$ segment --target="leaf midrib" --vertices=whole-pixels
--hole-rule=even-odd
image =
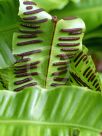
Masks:
[[[2,120],[1,119],[0,124],[5,124],[6,125],[10,124],[17,125],[17,124],[24,125],[34,125],[38,126],[36,125],[45,126],[53,126],[53,127],[57,126],[66,127],[70,127],[84,129],[91,131],[98,132],[102,131],[101,130],[96,128],[84,126],[84,125],[73,124],[71,123],[67,123],[57,122],[59,123],[51,122],[47,122],[33,121],[29,120],[31,121],[27,120]]]

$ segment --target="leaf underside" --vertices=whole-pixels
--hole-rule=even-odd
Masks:
[[[89,88],[90,89],[97,91],[102,91],[102,83],[98,72],[96,72],[96,69],[93,61],[91,57],[91,56],[88,55],[88,51],[86,47],[84,47],[82,51],[80,51],[76,54],[74,58],[71,59],[70,64],[70,71],[69,69],[70,77],[70,81],[72,85],[84,86]]]
[[[13,39],[13,53],[17,59],[17,61],[15,65],[8,71],[9,76],[8,81],[9,79],[9,90],[12,90],[19,91],[27,87],[37,85],[46,88],[59,86],[67,84],[68,80],[68,62],[69,58],[74,56],[74,55],[77,51],[82,49],[82,40],[84,33],[85,29],[85,25],[81,19],[73,17],[66,18],[59,21],[57,21],[57,18],[50,15],[42,9],[37,6],[31,0],[29,5],[29,2],[20,1],[19,15],[21,20],[21,23],[19,27],[19,30],[14,34]],[[30,5],[30,10],[29,8]],[[13,80],[10,79],[12,78]]]
[[[7,85],[9,90],[19,91],[24,89],[28,87],[37,85],[42,87],[45,88],[53,87],[65,85],[69,85],[69,78],[71,83],[71,84],[83,86],[87,87],[93,90],[100,91],[101,91],[101,85],[100,81],[99,76],[95,71],[96,70],[94,65],[93,62],[89,56],[88,58],[87,52],[84,54],[82,50],[82,39],[84,34],[85,26],[82,20],[78,18],[72,17],[65,18],[58,21],[56,17],[53,17],[47,13],[42,9],[37,7],[37,6],[34,2],[30,1],[30,3],[26,1],[20,1],[19,13],[18,15],[20,16],[21,22],[19,26],[19,30],[14,34],[13,39],[13,53],[15,56],[17,60],[15,65],[7,70],[5,74],[2,74],[5,70],[2,71],[1,74],[5,82],[5,75],[9,75],[7,76],[6,87]],[[91,76],[89,77],[88,78],[89,74],[88,70],[90,71]],[[70,76],[69,73],[69,62],[70,64]],[[76,54],[79,50],[79,53],[76,57]],[[89,68],[89,65],[91,65],[91,68]],[[93,79],[92,81],[88,79]],[[88,61],[89,58],[89,63]],[[84,62],[82,61],[85,60]],[[93,67],[93,72],[92,70]]]

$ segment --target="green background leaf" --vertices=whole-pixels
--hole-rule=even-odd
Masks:
[[[5,136],[3,135],[10,136],[32,136],[36,135],[37,136],[54,136],[59,135],[70,136],[70,130],[72,127],[72,130],[77,129],[81,130],[80,136],[88,136],[92,134],[94,134],[94,136],[98,136],[102,129],[102,123],[101,119],[102,113],[102,97],[99,93],[91,92],[88,89],[75,87],[74,86],[72,87],[63,87],[57,88],[53,90],[48,91],[36,88],[35,89],[31,88],[22,91],[22,92],[18,93],[14,93],[6,91],[4,91],[0,92],[0,136]]]
[[[79,0],[46,0],[48,1],[44,0],[32,0],[38,4],[38,6],[43,8],[47,11],[50,11],[54,9],[61,9],[65,7],[65,4],[66,6],[68,2],[68,5],[70,1],[74,3],[77,3],[81,1]]]
[[[0,0],[0,68],[4,68],[9,66],[9,65],[13,64],[13,63],[15,60],[11,52],[12,44],[12,40],[13,32],[17,29],[18,23],[18,18],[17,14],[18,10],[18,3],[17,1],[9,0]]]
[[[74,4],[75,3],[70,3],[64,8],[62,9],[64,10],[56,10],[51,12],[52,15],[56,15],[60,18],[62,18],[66,16],[77,16],[83,19],[84,20],[86,25],[87,31],[88,32],[96,28],[102,24],[102,1],[100,0],[82,0],[78,3]]]

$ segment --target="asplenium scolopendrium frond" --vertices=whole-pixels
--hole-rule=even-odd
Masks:
[[[19,15],[21,19],[21,24],[19,27],[19,31],[18,31],[14,34],[13,43],[13,53],[17,58],[17,62],[15,66],[8,69],[1,70],[0,73],[2,77],[2,78],[8,87],[8,89],[13,90],[17,87],[17,90],[22,90],[23,88],[35,85],[40,85],[41,87],[45,87],[62,85],[66,84],[68,76],[67,68],[68,64],[68,57],[70,57],[74,54],[72,53],[77,51],[77,50],[82,48],[82,43],[83,32],[81,35],[81,31],[84,31],[85,26],[82,20],[77,18],[70,18],[66,20],[63,19],[59,21],[41,9],[40,9],[36,6],[34,2],[30,1],[20,1]],[[66,43],[69,45],[58,45],[58,43]],[[63,30],[66,28],[65,33]],[[74,50],[70,47],[73,46]],[[62,46],[67,46],[65,47],[60,47]],[[57,77],[60,76],[61,74],[61,77]],[[67,49],[70,48],[70,50]],[[64,77],[66,76],[67,78]],[[33,83],[31,82],[34,81]]]
[[[77,51],[82,49],[82,43],[83,33],[85,29],[85,26],[82,20],[78,18],[75,18],[71,17],[57,21],[57,18],[50,15],[38,7],[37,6],[36,4],[31,1],[20,1],[19,15],[21,19],[21,24],[19,28],[19,31],[14,34],[13,41],[13,53],[17,58],[17,62],[14,67],[14,72],[11,68],[11,71],[13,71],[13,77],[14,83],[12,84],[11,82],[10,90],[12,90],[12,88],[16,91],[22,90],[22,89],[27,87],[36,85],[40,85],[41,87],[48,88],[51,86],[56,86],[63,85],[67,84],[68,80],[68,58],[73,57],[73,56]]]
[[[102,85],[100,77],[98,72],[96,72],[96,69],[93,61],[90,55],[88,55],[88,50],[87,48],[83,46],[83,50],[82,51],[78,51],[78,52],[75,56],[75,57],[70,60],[70,71],[69,69],[70,75],[70,79],[71,85],[77,85],[87,87],[92,90],[98,91],[102,91]]]

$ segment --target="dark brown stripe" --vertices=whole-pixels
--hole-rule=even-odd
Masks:
[[[19,75],[26,73],[27,73],[28,70],[26,69],[22,70],[21,68],[20,70],[13,72],[17,75],[18,75],[21,74]]]
[[[71,51],[78,51],[80,49],[76,48],[63,48],[60,50],[66,52]]]
[[[39,74],[36,72],[32,72],[34,73],[22,73],[18,75],[16,75],[17,78],[29,76],[35,76]]]
[[[15,74],[24,73],[24,70],[26,72],[30,69],[36,69],[38,67],[34,65],[31,65],[31,66],[19,69],[15,69]]]
[[[28,21],[34,20],[38,17],[34,16],[30,16],[32,17],[26,17],[22,18],[23,20]]]
[[[96,79],[93,84],[93,86],[97,83],[97,79]]]
[[[90,80],[91,80],[91,83],[93,81],[96,75],[95,74],[94,72],[93,74]]]
[[[82,85],[76,78],[74,74],[70,73],[74,81],[73,81],[70,79],[72,83],[76,82],[79,86],[83,86]]]
[[[33,9],[33,7],[31,6],[27,6],[26,9],[29,10]]]
[[[32,51],[26,52],[19,54],[15,55],[18,56],[22,56],[20,57],[28,56],[34,54],[39,53],[43,50],[39,49],[38,50],[34,50]]]
[[[32,72],[31,75],[34,76],[38,75],[38,72]]]
[[[30,61],[30,58],[23,58],[25,59],[20,59],[15,62],[17,63],[26,62]]]
[[[51,86],[55,87],[64,85],[66,84],[62,84],[52,83]]]
[[[23,68],[32,66],[36,65],[40,63],[40,61],[38,61],[28,64],[26,64],[18,66],[15,66],[15,68]]]
[[[86,64],[88,64],[88,62],[90,61],[86,60]]]
[[[70,47],[75,46],[73,47],[78,46],[81,44],[79,43],[59,43],[56,45],[63,47]]]
[[[69,67],[65,66],[64,67],[60,67],[56,69],[58,70],[65,70]]]
[[[30,67],[28,67],[28,71],[30,69],[34,69],[38,68],[38,67],[34,65],[30,65]]]
[[[40,63],[40,61],[38,61],[30,63],[31,67],[33,65],[36,65]]]
[[[31,31],[27,30],[18,30],[22,33],[31,34],[39,34],[43,32],[42,30]]]
[[[37,36],[32,34],[28,34],[26,35],[20,35],[16,38],[22,38],[20,39],[25,38],[36,38]]]
[[[79,66],[78,65],[81,61],[86,55],[84,55],[86,54],[82,55],[78,62],[75,64],[75,67]]]
[[[25,79],[14,82],[14,85],[21,85],[22,84],[30,81],[34,79],[31,78],[25,78]]]
[[[99,86],[96,91],[100,91],[101,93],[101,90]]]
[[[24,73],[20,73],[15,76],[17,78],[29,76],[32,74]]]
[[[75,41],[80,39],[80,37],[60,37],[59,40],[62,41]]]
[[[62,58],[67,59],[68,57],[68,56],[64,54],[60,54],[56,56]]]
[[[70,55],[66,57],[60,57],[60,60],[67,60],[73,58],[74,55]]]
[[[94,74],[93,72],[88,79],[88,82],[91,81],[92,77],[93,79]]]
[[[99,85],[98,82],[95,86],[96,89]]]
[[[69,32],[70,33],[82,31],[82,28],[74,28],[70,29],[63,29],[60,31],[65,32]]]
[[[37,85],[37,83],[35,82],[31,83],[30,83],[18,88],[17,88],[13,90],[17,92],[29,87],[31,87]]]
[[[70,82],[73,83],[72,79],[70,79]]]
[[[28,67],[28,68],[32,66],[34,66],[40,63],[40,61],[37,61],[32,63],[19,66],[15,66],[15,68],[20,69],[18,68],[23,68]]]
[[[92,75],[92,69],[90,69],[86,76],[87,79],[88,77],[88,75],[89,77],[91,73]]]
[[[93,83],[93,79],[94,81],[96,76],[95,74],[91,80]]]
[[[54,65],[52,66],[55,66],[66,65],[69,63],[67,62],[56,62],[52,64]]]
[[[58,58],[59,56],[61,60],[65,60],[66,59],[71,58],[75,55],[73,54],[61,54],[57,55]]]
[[[21,24],[21,26],[29,28],[33,28],[36,29],[41,27],[39,25],[27,24]]]
[[[42,8],[30,11],[25,12],[22,14],[27,15],[39,13],[43,11],[44,11],[44,9],[40,9]]]
[[[85,75],[88,71],[90,68],[89,66],[84,72],[83,75],[84,77]]]
[[[41,40],[31,40],[33,41],[29,41],[21,42],[17,43],[18,46],[20,46],[32,44],[44,42]]]
[[[83,33],[80,31],[78,32],[71,32],[70,35],[78,35]]]
[[[68,81],[68,78],[63,78],[58,77],[54,78],[54,81],[60,82],[64,82]]]
[[[87,56],[86,55],[83,59],[84,63],[87,59]]]
[[[80,52],[74,60],[75,63],[79,57],[84,53],[82,52]]]
[[[65,20],[73,20],[78,18],[74,16],[72,16],[63,18]]]
[[[84,86],[90,88],[90,86],[89,86],[84,82],[80,79],[81,78],[76,75],[77,74],[71,73],[71,76],[79,82]]]
[[[57,76],[62,75],[66,73],[67,73],[67,69],[59,72],[56,72],[52,73],[52,76]]]
[[[26,5],[36,5],[36,3],[34,2],[28,1],[24,1],[23,4]]]
[[[48,19],[46,17],[45,19],[37,20],[32,23],[38,24],[36,23],[43,23],[48,21]]]

